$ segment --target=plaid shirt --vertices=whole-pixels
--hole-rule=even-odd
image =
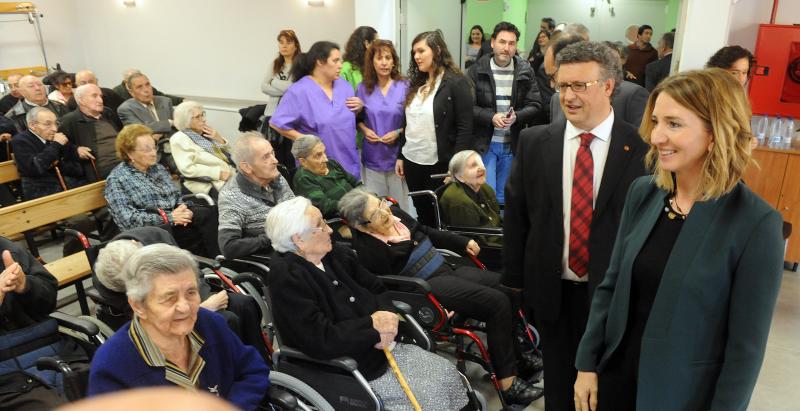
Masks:
[[[127,162],[122,162],[113,169],[106,180],[106,187],[104,193],[111,214],[115,222],[122,231],[137,227],[163,224],[163,220],[159,214],[153,211],[147,211],[146,208],[161,208],[167,215],[171,225],[172,217],[170,213],[180,201],[180,192],[172,180],[170,175],[162,165],[156,164],[148,168],[147,172],[141,172]]]

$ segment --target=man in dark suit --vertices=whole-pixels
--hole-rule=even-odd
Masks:
[[[128,90],[133,97],[124,102],[117,110],[120,119],[124,125],[133,124],[143,124],[152,129],[154,133],[163,135],[172,133],[172,124],[173,106],[171,100],[166,97],[154,95],[152,86],[148,77],[140,73],[134,73],[127,80]]]
[[[69,141],[65,135],[57,132],[57,119],[55,114],[46,107],[35,107],[26,114],[28,129],[15,135],[11,142],[15,156],[15,163],[21,178],[24,199],[29,200],[48,195],[85,184],[81,167],[79,161],[80,156],[88,154],[84,146],[81,150]],[[57,165],[60,173],[55,170]]]
[[[123,74],[123,81],[118,85],[113,88],[113,91],[122,98],[123,102],[124,101],[133,97],[128,88],[127,80],[131,75],[136,73],[141,74],[140,70],[133,68],[131,68],[124,71]],[[182,97],[175,96],[164,93],[153,87],[153,95],[157,96],[161,96],[168,97],[172,102],[173,106],[177,106],[179,104],[183,101]]]
[[[135,124],[143,124],[153,130],[153,137],[158,145],[158,154],[159,162],[164,165],[170,170],[178,170],[171,156],[171,150],[168,139],[174,130],[172,125],[173,107],[172,101],[167,97],[155,95],[154,90],[147,76],[139,72],[135,72],[126,79],[127,90],[133,97],[125,101],[117,110],[118,116],[124,125]]]
[[[674,39],[674,33],[670,32],[666,32],[659,41],[657,46],[657,50],[659,54],[659,60],[649,63],[645,68],[646,89],[651,92],[657,86],[660,81],[669,76],[670,72]]]
[[[643,158],[648,149],[634,127],[621,119],[612,108],[611,96],[622,81],[622,69],[618,55],[604,44],[593,42],[578,42],[563,49],[556,57],[556,88],[566,119],[523,130],[506,189],[505,223],[505,285],[523,289],[527,306],[533,309],[535,321],[541,333],[545,368],[545,402],[547,411],[574,410],[573,387],[576,376],[574,363],[577,346],[585,328],[593,289],[602,279],[609,262],[628,186],[637,177],[645,174]]]
[[[108,107],[105,107],[101,89],[94,84],[89,83],[78,87],[74,93],[79,107],[63,117],[59,130],[65,134],[73,144],[87,148],[93,155],[82,161],[85,178],[91,181],[105,179],[111,171],[120,161],[116,156],[115,145],[116,136],[123,126],[115,112]],[[95,161],[94,167],[90,159]]]
[[[612,105],[616,116],[632,125],[638,129],[643,115],[649,94],[645,88],[629,81],[623,81],[618,84],[612,97]],[[564,113],[560,105],[558,94],[553,94],[550,98],[550,110],[551,115],[550,120],[552,124],[561,121],[565,118]],[[561,36],[557,42],[552,46],[553,50],[556,54],[569,45],[582,40],[577,37],[565,37]],[[554,65],[554,58],[551,64]]]

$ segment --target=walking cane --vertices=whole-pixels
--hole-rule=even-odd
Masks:
[[[422,409],[410,388],[396,363],[396,362],[389,348],[384,348],[383,351],[387,359],[392,370],[401,386],[401,387],[411,403],[415,411],[422,411]]]

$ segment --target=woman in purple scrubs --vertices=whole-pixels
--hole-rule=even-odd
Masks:
[[[399,148],[398,138],[405,125],[404,103],[408,88],[408,83],[399,73],[400,61],[392,42],[385,40],[375,40],[367,50],[364,65],[363,81],[358,85],[356,94],[364,103],[364,120],[358,123],[358,127],[365,137],[362,149],[362,160],[365,167],[363,179],[367,190],[381,196],[390,196],[397,200],[402,209],[408,211],[408,189],[404,180],[395,174],[395,166]]]
[[[356,115],[363,107],[363,102],[355,96],[351,85],[339,77],[342,64],[342,59],[339,46],[332,42],[321,41],[312,45],[308,52],[298,56],[292,69],[292,78],[297,79],[285,93],[270,121],[270,126],[285,137],[294,140],[304,134],[311,134],[320,137],[327,149],[328,157],[335,159],[351,174],[360,179],[360,163],[355,139],[356,127]]]

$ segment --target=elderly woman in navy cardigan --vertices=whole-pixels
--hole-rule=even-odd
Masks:
[[[133,255],[124,267],[127,295],[134,314],[134,319],[116,332],[96,353],[91,366],[88,395],[92,396],[132,388],[176,385],[190,390],[205,391],[224,398],[243,410],[255,410],[265,400],[269,382],[269,370],[261,356],[251,346],[245,346],[229,328],[221,316],[199,307],[200,301],[197,280],[198,266],[187,251],[165,244],[154,244],[142,248]]]

